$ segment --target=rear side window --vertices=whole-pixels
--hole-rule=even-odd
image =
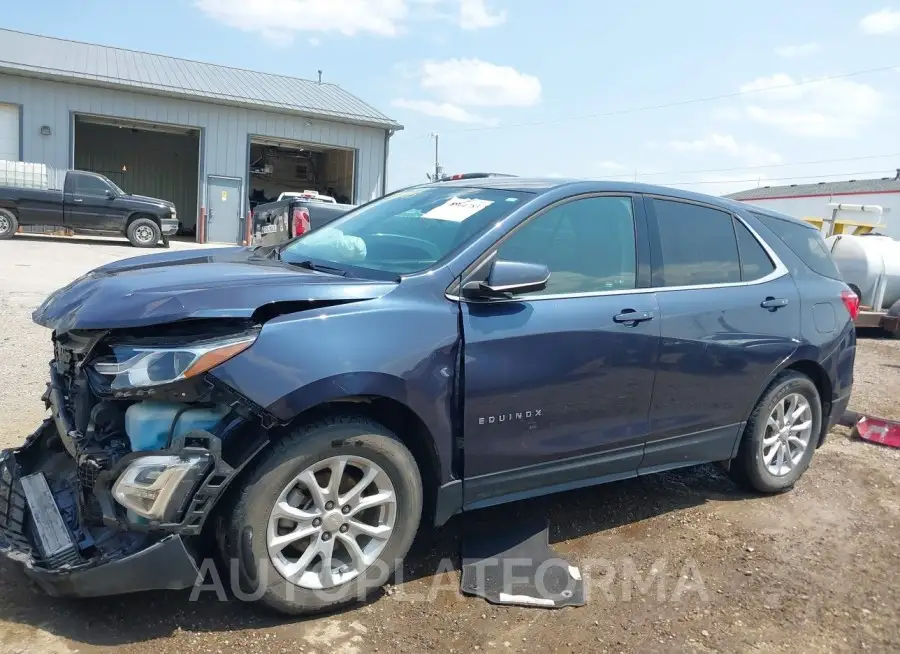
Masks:
[[[820,275],[841,281],[842,277],[819,231],[812,227],[802,223],[780,219],[765,215],[751,212],[759,220],[772,231],[812,270]]]
[[[744,224],[740,220],[734,219],[734,226],[738,244],[740,259],[742,281],[754,281],[766,276],[774,270],[775,266],[763,247]]]
[[[732,216],[728,213],[702,206],[682,202],[653,199],[653,203],[659,231],[662,259],[661,279],[654,273],[654,285],[667,287],[733,283],[741,281],[741,268]]]

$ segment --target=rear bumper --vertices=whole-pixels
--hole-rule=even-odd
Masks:
[[[55,426],[48,420],[21,447],[0,451],[0,555],[23,566],[24,572],[51,596],[90,597],[154,590],[172,590],[190,588],[198,578],[198,566],[181,535],[171,534],[154,537],[125,533],[120,546],[104,552],[102,547],[80,549],[67,555],[64,559],[43,557],[37,539],[31,510],[21,483],[21,477],[36,471],[28,469],[30,462],[35,461]],[[80,526],[67,523],[70,530]],[[53,499],[62,513],[67,512]]]
[[[168,236],[175,235],[179,228],[180,222],[175,218],[165,218],[160,220],[161,231],[164,236]]]

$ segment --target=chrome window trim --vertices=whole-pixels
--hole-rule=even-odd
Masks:
[[[460,294],[451,293],[450,289],[457,287],[461,289],[464,279],[475,272],[495,253],[498,246],[509,235],[504,235],[488,252],[486,256],[480,257],[455,280],[444,294],[448,300],[457,302],[493,304],[497,303],[568,299],[638,294],[745,287],[763,284],[780,278],[788,274],[789,270],[770,246],[748,222],[734,212],[708,203],[657,194],[642,194],[646,198],[680,202],[701,206],[719,211],[739,221],[750,233],[762,247],[774,265],[774,269],[768,274],[756,280],[710,284],[637,288],[606,291],[560,294],[548,294],[488,300],[464,297]],[[626,193],[607,192],[600,194],[589,194],[573,197],[572,200],[599,195],[613,196],[634,195]],[[520,228],[545,211],[562,203],[555,203],[521,223],[516,229]]]

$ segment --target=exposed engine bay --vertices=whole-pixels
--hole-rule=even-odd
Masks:
[[[53,334],[54,358],[50,365],[50,378],[43,399],[51,415],[21,447],[0,454],[0,549],[26,564],[26,570],[50,595],[100,595],[120,591],[106,564],[126,565],[133,558],[143,559],[124,571],[123,589],[184,588],[197,578],[193,547],[216,501],[237,473],[266,443],[268,430],[277,423],[266,412],[204,373],[210,368],[249,347],[257,336],[258,326],[243,320],[196,320],[148,329],[71,331]],[[87,582],[72,583],[73,572],[88,576]],[[148,557],[157,557],[166,570],[148,564]]]

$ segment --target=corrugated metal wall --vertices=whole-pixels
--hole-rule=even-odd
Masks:
[[[158,198],[174,202],[182,225],[189,227],[195,227],[198,189],[199,135],[183,135],[160,132],[142,131],[76,121],[75,168],[97,172],[107,176],[126,192]]]
[[[357,178],[355,203],[363,202],[381,196],[384,171],[385,130],[301,117],[107,89],[0,74],[0,102],[23,104],[23,160],[65,168],[74,163],[70,160],[73,113],[88,114],[202,128],[203,134],[201,196],[205,205],[206,179],[210,174],[244,179],[246,189],[248,135],[258,135],[340,147],[358,150],[356,174]],[[40,129],[44,124],[52,128],[51,136],[41,136]]]

